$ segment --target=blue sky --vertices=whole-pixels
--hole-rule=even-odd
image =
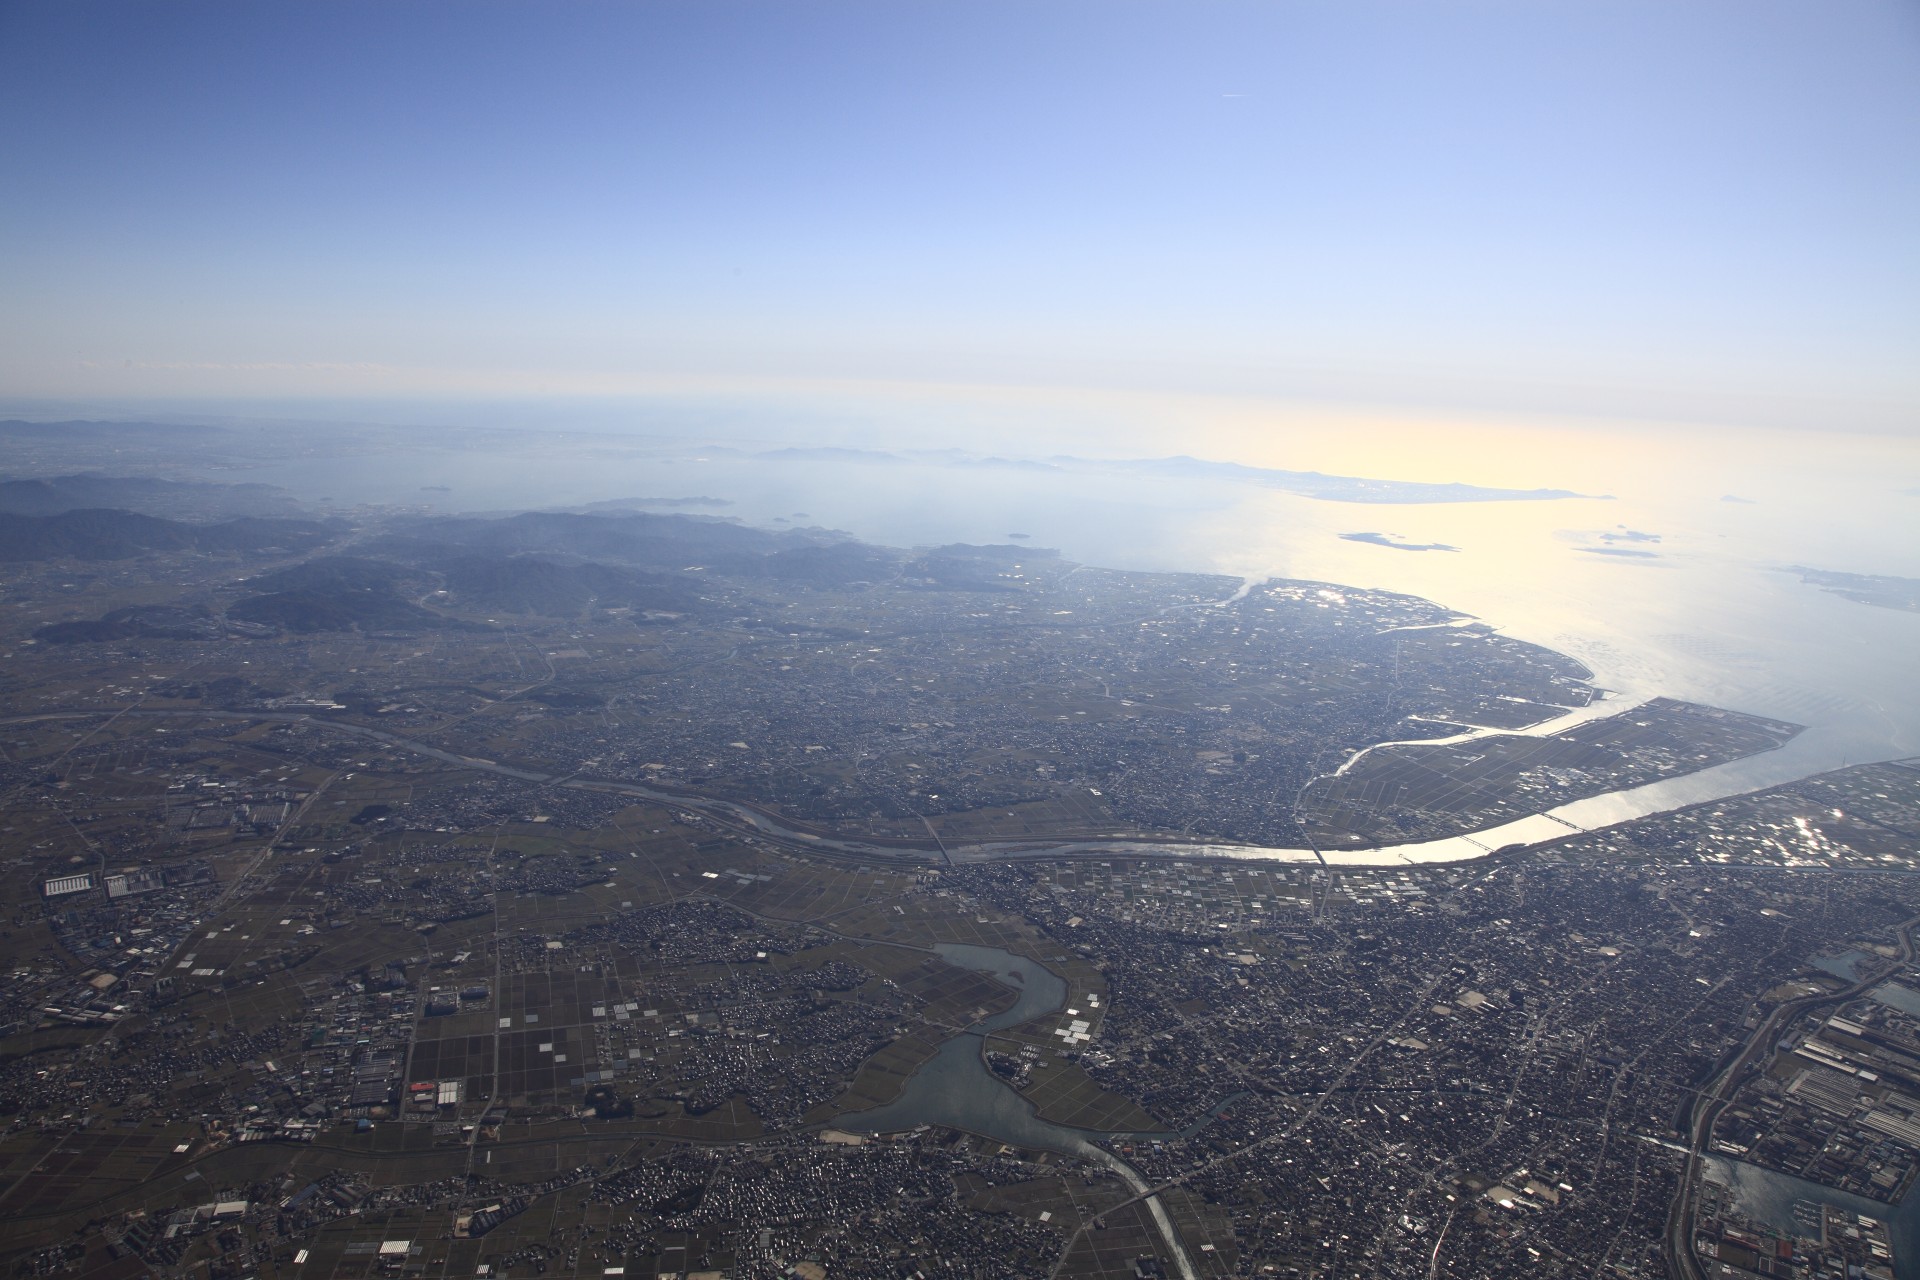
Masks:
[[[0,395],[53,397],[596,394],[756,385],[1013,386],[1754,421],[1915,433],[1920,417],[1920,8],[1904,3],[1341,3],[409,4],[6,3],[0,18]]]

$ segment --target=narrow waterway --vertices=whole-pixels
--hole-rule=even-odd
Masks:
[[[1102,1150],[1094,1144],[1101,1134],[1060,1125],[1039,1118],[1032,1104],[987,1068],[984,1057],[986,1035],[1064,1009],[1068,991],[1066,981],[1036,961],[997,948],[959,944],[936,944],[935,951],[949,963],[986,974],[1019,993],[1013,1007],[975,1024],[943,1044],[937,1054],[912,1075],[901,1097],[883,1107],[842,1116],[842,1126],[862,1132],[895,1132],[926,1125],[962,1129],[1017,1146],[1087,1158]]]
[[[883,1107],[841,1115],[840,1126],[853,1132],[892,1133],[927,1126],[961,1129],[1018,1147],[1051,1151],[1101,1165],[1113,1171],[1138,1196],[1149,1189],[1139,1171],[1097,1143],[1105,1134],[1057,1124],[1040,1118],[1033,1105],[991,1071],[984,1059],[986,1035],[1064,1009],[1068,994],[1067,982],[1038,962],[994,947],[942,943],[933,948],[946,962],[992,976],[1018,993],[1013,1007],[976,1023],[948,1041],[910,1077],[901,1097]],[[1146,1195],[1144,1206],[1154,1221],[1182,1280],[1195,1280],[1194,1267],[1159,1197]]]

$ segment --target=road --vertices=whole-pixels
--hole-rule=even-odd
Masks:
[[[1877,967],[1873,974],[1838,991],[1782,1002],[1759,1026],[1733,1061],[1694,1099],[1685,1166],[1667,1222],[1668,1271],[1673,1280],[1709,1280],[1694,1254],[1691,1241],[1694,1191],[1715,1123],[1741,1087],[1751,1069],[1769,1057],[1783,1029],[1803,1014],[1823,1006],[1840,1004],[1875,986],[1914,958],[1915,946],[1912,931],[1920,916],[1896,925],[1895,934],[1902,955],[1890,966]]]

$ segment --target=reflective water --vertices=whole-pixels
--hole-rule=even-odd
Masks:
[[[1786,748],[1684,777],[1570,804],[1553,815],[1583,828],[1780,783],[1845,764],[1920,754],[1920,615],[1867,605],[1803,584],[1786,566],[1920,577],[1920,451],[1899,440],[1873,446],[1812,440],[1790,450],[1732,445],[1710,459],[1697,450],[1678,468],[1620,453],[1573,474],[1539,475],[1534,482],[1620,496],[1543,502],[1373,505],[1319,501],[1240,484],[910,463],[777,462],[653,446],[564,448],[545,441],[505,462],[499,456],[428,449],[379,459],[313,459],[239,474],[343,501],[430,502],[445,510],[502,510],[633,497],[726,499],[722,512],[757,524],[824,525],[889,545],[1005,541],[1016,532],[1083,562],[1122,568],[1308,578],[1417,594],[1584,661],[1625,703],[1664,694],[1808,725]],[[1471,839],[1395,850],[1389,856],[1441,861],[1476,854],[1485,846],[1564,835],[1561,823],[1531,819]],[[1454,552],[1407,552],[1339,537],[1359,529],[1460,548]]]
[[[1043,1014],[1058,1011],[1065,1006],[1068,988],[1064,979],[1037,961],[993,947],[969,944],[936,943],[933,950],[947,963],[988,975],[1017,992],[1017,999],[1013,1006],[974,1025],[971,1029],[980,1032],[991,1032],[1018,1025]]]
[[[926,1126],[960,1129],[1022,1148],[1057,1152],[1106,1166],[1137,1194],[1147,1192],[1148,1184],[1136,1169],[1095,1142],[1106,1135],[1043,1121],[1028,1102],[984,1064],[985,1035],[1064,1008],[1069,989],[1063,979],[1037,962],[997,948],[964,944],[935,944],[935,951],[950,963],[993,976],[1020,993],[1014,1006],[951,1038],[909,1078],[900,1098],[883,1107],[841,1115],[840,1126],[854,1132],[891,1133]],[[1182,1280],[1195,1280],[1196,1270],[1158,1195],[1151,1195],[1143,1201]]]
[[[945,1042],[934,1057],[915,1071],[899,1099],[877,1109],[843,1115],[838,1122],[850,1131],[883,1133],[902,1131],[925,1125],[960,1129],[1021,1147],[1097,1159],[1105,1155],[1088,1139],[1095,1135],[1040,1119],[1029,1102],[998,1077],[984,1063],[985,1034],[1064,1008],[1068,990],[1065,981],[1036,961],[997,948],[960,944],[936,944],[935,949],[947,962],[990,975],[1019,993],[1015,1005]]]
[[[1786,1231],[1808,1234],[1809,1206],[1828,1205],[1888,1222],[1896,1263],[1895,1270],[1898,1280],[1920,1280],[1920,1195],[1911,1190],[1898,1204],[1892,1206],[1748,1163],[1719,1156],[1704,1156],[1705,1175],[1730,1187],[1737,1208],[1752,1219]]]
[[[1850,983],[1859,980],[1859,967],[1879,958],[1856,948],[1835,955],[1811,958],[1808,963],[1813,967]]]

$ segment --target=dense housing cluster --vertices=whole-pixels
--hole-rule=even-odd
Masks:
[[[1920,912],[1920,767],[1881,763],[1448,866],[1337,867],[1335,850],[1446,833],[1767,748],[1794,726],[1658,701],[1548,735],[1523,732],[1593,698],[1578,666],[1407,598],[1321,586],[1098,572],[1022,547],[887,551],[832,539],[550,518],[318,527],[257,545],[200,542],[79,572],[38,559],[9,572],[8,677],[0,686],[1,865],[13,890],[0,941],[0,1258],[17,1275],[938,1277],[1883,1275],[1905,1243],[1900,1210],[1920,1166],[1920,976],[1910,931]],[[1275,862],[1203,857],[1197,837],[1318,846]]]

